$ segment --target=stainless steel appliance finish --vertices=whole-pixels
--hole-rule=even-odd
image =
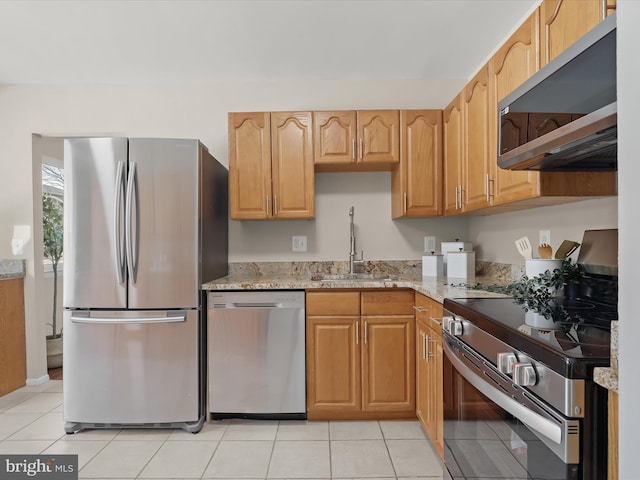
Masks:
[[[617,165],[616,18],[615,12],[604,20],[498,103],[498,164],[501,168],[517,170],[547,170],[564,171],[615,170]]]
[[[209,410],[213,418],[255,418],[306,419],[305,340],[305,295],[303,291],[259,291],[255,292],[209,292],[208,297],[208,374]]]
[[[457,480],[473,478],[536,478],[574,480],[599,480],[607,476],[607,391],[593,382],[593,368],[610,364],[610,321],[617,319],[617,230],[585,231],[578,259],[582,275],[566,280],[564,295],[540,304],[531,299],[495,298],[444,299],[443,340],[445,381],[444,396],[444,458],[451,477]]]
[[[166,311],[77,311],[66,310],[64,314],[65,328],[65,362],[64,369],[65,385],[64,406],[67,431],[76,431],[85,428],[95,428],[96,424],[121,428],[123,423],[136,427],[152,424],[159,427],[175,426],[175,422],[183,422],[193,428],[200,427],[196,421],[201,418],[198,397],[199,393],[198,310]]]
[[[228,231],[227,170],[196,140],[104,138],[65,138],[65,176],[64,349],[65,429],[69,433],[85,428],[141,426],[158,427],[176,426],[194,432],[200,429],[204,420],[203,353],[201,294],[200,284],[227,274]]]
[[[607,440],[592,438],[596,421],[593,416],[598,409],[592,395],[593,383],[582,379],[567,379],[452,313],[445,310],[443,321],[443,348],[445,355],[445,369],[451,366],[450,389],[445,388],[445,405],[450,405],[444,419],[445,461],[452,479],[481,478],[510,479],[514,478],[597,479],[602,467],[593,462],[587,465],[582,459],[584,455],[592,456],[592,447]],[[517,361],[512,364],[503,358],[514,355]],[[529,375],[518,375],[519,371],[528,371]],[[596,452],[593,457],[604,455]]]

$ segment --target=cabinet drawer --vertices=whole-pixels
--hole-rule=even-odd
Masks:
[[[348,292],[308,292],[306,296],[306,314],[319,316],[334,315],[360,315],[360,292],[356,291],[350,291]]]
[[[411,290],[385,290],[381,291],[366,291],[362,292],[362,315],[413,315],[414,311],[413,307],[414,303],[414,292]]]

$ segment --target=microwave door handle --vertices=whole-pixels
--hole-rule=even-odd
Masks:
[[[118,283],[120,284],[124,283],[124,272],[125,264],[123,254],[124,247],[123,242],[123,234],[124,234],[122,214],[122,206],[124,194],[124,162],[118,161],[116,173],[114,209],[114,236],[113,240],[114,244],[116,268]]]
[[[126,253],[127,267],[129,275],[129,280],[131,285],[135,285],[136,281],[137,257],[134,264],[134,241],[134,230],[132,222],[132,217],[134,206],[134,197],[137,197],[137,189],[134,194],[136,175],[136,162],[131,162],[131,166],[127,182],[126,203],[126,213],[125,217],[126,229]],[[136,225],[135,233],[136,239],[138,233]],[[136,224],[138,219],[138,215],[136,215]],[[135,206],[137,212],[137,200]]]
[[[459,359],[455,352],[453,352],[447,341],[443,341],[443,346],[447,357],[456,370],[474,387],[492,401],[531,428],[545,437],[557,444],[562,444],[562,429],[555,423],[534,412],[491,386],[476,374]]]

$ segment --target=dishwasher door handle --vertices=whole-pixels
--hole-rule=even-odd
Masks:
[[[275,303],[233,303],[229,304],[214,304],[213,308],[221,309],[242,308],[281,308],[283,304]]]

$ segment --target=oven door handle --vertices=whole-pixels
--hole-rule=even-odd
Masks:
[[[526,425],[547,438],[557,444],[562,444],[562,430],[559,425],[544,417],[532,411],[525,406],[516,401],[494,388],[477,375],[459,359],[456,353],[452,350],[447,341],[443,338],[443,344],[445,352],[450,362],[467,381],[480,392],[502,408],[521,421]]]

